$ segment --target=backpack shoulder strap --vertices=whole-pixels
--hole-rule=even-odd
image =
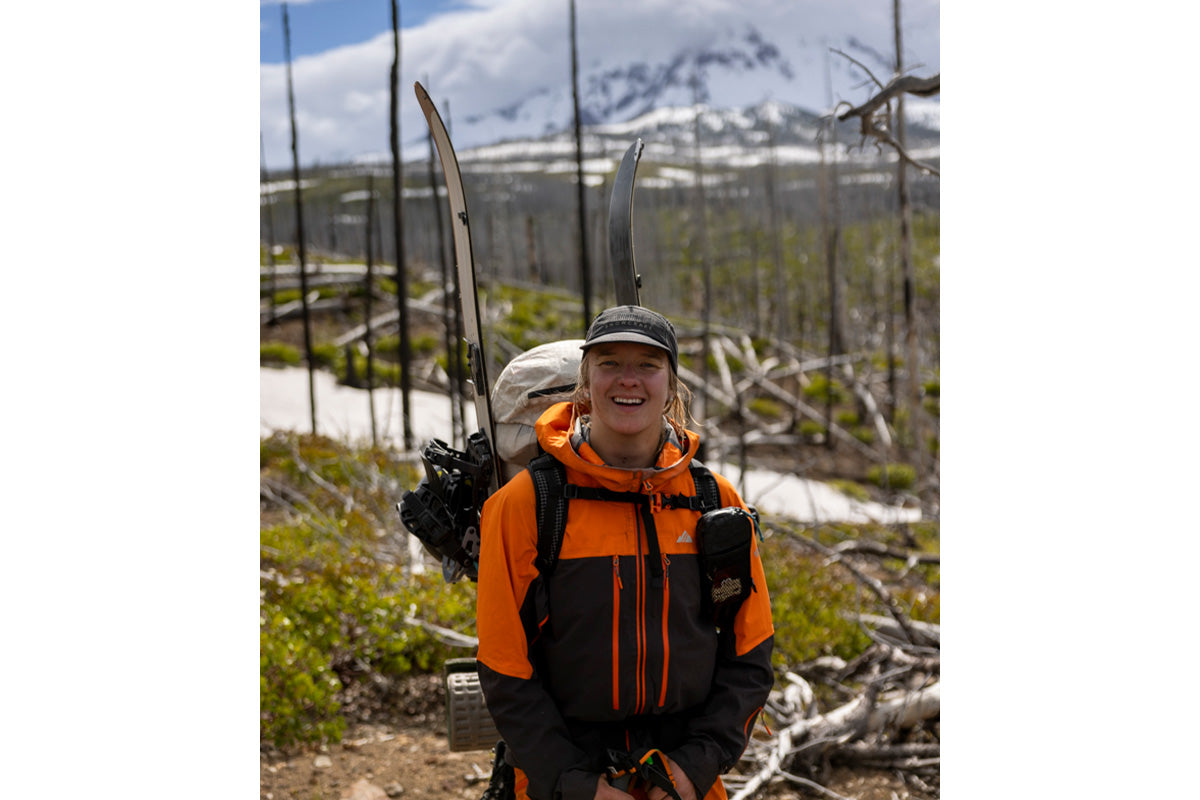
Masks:
[[[564,490],[566,483],[566,467],[549,453],[543,453],[530,461],[528,467],[534,484],[538,545],[538,555],[535,563],[540,573],[547,577],[553,570],[561,547],[566,524],[568,498]]]
[[[718,509],[722,506],[719,487],[711,471],[699,460],[694,459],[690,462],[689,467],[696,489],[696,494],[701,500],[702,507],[698,510],[704,512]]]

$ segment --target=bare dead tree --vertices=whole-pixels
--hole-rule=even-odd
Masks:
[[[317,416],[315,390],[315,365],[312,345],[311,324],[308,295],[306,254],[303,221],[303,206],[298,151],[298,137],[295,112],[295,104],[292,78],[289,18],[286,1],[282,5],[284,33],[285,56],[287,67],[288,100],[291,130],[291,145],[293,165],[293,178],[295,193],[296,222],[303,325],[303,335],[308,375],[311,430],[312,434],[317,435]]]
[[[591,267],[587,237],[586,189],[583,176],[583,161],[582,128],[578,84],[578,55],[575,0],[569,0],[570,19],[571,71],[574,123],[574,136],[576,152],[576,178],[578,225],[578,250],[580,262],[583,303],[583,331],[585,335],[592,318],[592,290]]]
[[[403,428],[404,448],[410,451],[414,449],[413,435],[411,421],[411,365],[412,357],[407,306],[408,295],[402,209],[403,195],[402,163],[399,146],[400,134],[399,106],[400,102],[398,88],[400,64],[400,53],[399,12],[397,0],[391,0],[391,15],[393,34],[393,59],[390,75],[390,105],[389,124],[393,187],[393,223],[396,246],[396,276],[399,323]]]
[[[861,130],[864,138],[872,138],[896,151],[902,161],[930,175],[940,176],[940,171],[931,165],[916,160],[908,153],[904,143],[903,99],[906,94],[923,97],[937,95],[940,91],[940,74],[928,77],[897,74],[890,82],[864,103],[841,112],[837,117],[841,122],[854,117],[860,118]],[[890,104],[895,99],[899,109],[896,122],[897,136],[892,135],[889,128]],[[896,31],[897,48],[899,46],[899,28],[897,24]],[[900,69],[899,56],[896,69]]]
[[[701,150],[701,114],[703,109],[700,92],[700,77],[697,72],[692,78],[692,87],[694,108],[693,125],[696,219],[694,226],[695,235],[699,243],[699,255],[703,278],[703,294],[701,306],[702,324],[700,362],[700,382],[707,386],[709,379],[709,367],[712,295],[712,267],[710,258],[703,162]],[[698,418],[701,424],[705,423],[710,413],[708,395],[701,395],[701,409]],[[702,439],[700,457],[704,455],[705,444]]]
[[[838,199],[837,126],[832,124],[828,126],[834,155],[831,162],[826,160],[826,149],[823,135],[819,144],[821,175],[819,194],[829,300],[827,321],[828,329],[827,365],[825,370],[826,382],[826,417],[831,420],[834,394],[833,373],[835,356],[844,351],[840,320],[840,303],[838,257],[841,239],[840,210]],[[827,94],[833,96],[828,54],[825,60]],[[824,441],[826,447],[832,449],[834,445],[833,436],[826,434]]]
[[[768,161],[765,176],[765,191],[767,203],[768,225],[768,233],[775,280],[775,334],[783,339],[788,335],[788,302],[789,296],[782,249],[782,238],[776,176],[778,165],[774,124],[768,122]]]
[[[365,327],[364,340],[366,351],[366,377],[372,446],[378,446],[377,425],[374,400],[374,349],[373,334],[371,322],[374,285],[374,220],[375,212],[373,175],[368,172],[367,179],[366,244],[366,287],[364,301]]]
[[[269,313],[267,324],[272,326],[277,324],[276,315],[276,290],[277,268],[275,257],[275,248],[276,244],[273,209],[274,203],[274,193],[269,191],[266,194],[266,213],[268,240],[268,246],[267,251],[269,267],[269,281],[268,285],[269,299]],[[266,165],[265,144],[263,135],[260,130],[261,176],[261,181],[264,185],[270,181]]]
[[[893,0],[895,75],[885,86],[862,64],[844,53],[835,50],[862,68],[879,88],[878,92],[861,105],[849,109],[836,116],[841,121],[857,115],[861,120],[864,139],[870,137],[893,148],[898,154],[897,180],[900,226],[900,260],[907,360],[907,404],[910,409],[911,454],[919,479],[928,473],[921,402],[922,391],[915,305],[915,278],[912,251],[912,212],[907,179],[907,168],[910,164],[936,176],[941,175],[935,168],[915,161],[905,150],[905,119],[903,102],[905,95],[930,96],[940,93],[940,75],[924,78],[904,75],[900,0]],[[890,134],[891,103],[894,99],[897,104],[895,119],[896,137]],[[896,394],[893,381],[893,400]],[[894,368],[889,363],[889,373]]]

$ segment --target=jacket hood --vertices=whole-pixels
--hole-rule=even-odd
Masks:
[[[654,491],[666,486],[671,480],[686,472],[699,447],[699,436],[692,431],[672,426],[675,436],[670,436],[660,452],[655,466],[647,469],[626,469],[606,465],[589,444],[580,438],[573,444],[575,419],[572,402],[562,402],[549,407],[538,420],[535,427],[538,441],[544,451],[551,454],[570,469],[591,477],[596,485],[616,491]]]

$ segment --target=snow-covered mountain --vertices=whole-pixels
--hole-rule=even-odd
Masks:
[[[612,173],[627,148],[638,137],[645,142],[644,161],[691,169],[696,159],[696,125],[700,126],[700,160],[710,168],[749,168],[771,161],[779,165],[819,163],[821,157],[819,136],[823,123],[818,114],[775,101],[765,101],[755,106],[739,109],[714,108],[704,105],[655,108],[624,122],[597,124],[584,128],[585,179],[594,184]],[[467,171],[574,173],[575,145],[572,130],[561,130],[534,138],[508,140],[458,151],[459,161]],[[909,98],[906,102],[906,143],[910,155],[921,161],[936,162],[940,154],[939,105],[935,99]],[[826,157],[832,159],[835,149],[841,161],[875,162],[892,156],[863,145],[856,120],[838,125],[837,137],[825,133]],[[678,174],[682,182],[691,184],[690,172]],[[656,180],[642,176],[642,185]],[[360,160],[372,163],[374,156]]]
[[[694,0],[686,5],[669,0],[578,0],[580,117],[592,136],[622,130],[651,139],[649,131],[691,127],[696,105],[703,105],[702,125],[723,127],[730,137],[761,128],[744,119],[775,113],[814,116],[842,101],[859,104],[873,92],[872,78],[885,82],[892,74],[894,39],[891,2],[876,0]],[[458,150],[517,140],[551,142],[570,129],[573,118],[568,17],[562,0],[492,0],[463,11],[436,17],[402,35],[401,122],[402,145],[406,159],[426,157],[425,126],[410,89],[414,79],[424,83],[447,121]],[[301,158],[304,163],[362,161],[387,156],[388,78],[392,55],[390,30],[368,41],[297,60],[293,66]],[[904,64],[919,75],[939,72],[939,7],[936,0],[909,0],[902,5]],[[261,66],[261,117],[268,166],[286,165],[290,147],[284,67]],[[937,98],[921,105],[936,116]],[[780,125],[781,136],[795,126]]]

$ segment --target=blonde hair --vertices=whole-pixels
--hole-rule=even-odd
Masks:
[[[690,413],[691,390],[678,376],[674,370],[670,370],[668,385],[669,396],[664,412],[666,419],[677,428],[686,428],[695,422]],[[581,359],[576,380],[576,387],[571,399],[575,406],[576,415],[590,414],[590,383],[588,375],[588,367],[593,350],[585,350]]]

